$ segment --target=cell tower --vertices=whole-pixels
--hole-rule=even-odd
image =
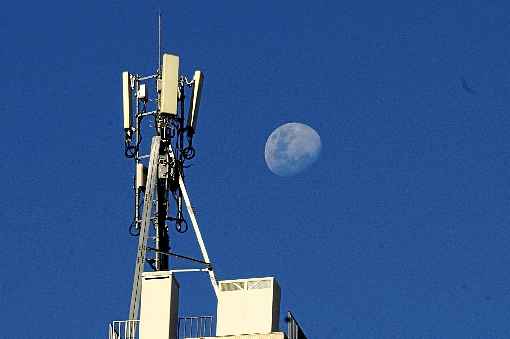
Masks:
[[[184,181],[184,172],[195,155],[193,140],[196,130],[204,77],[202,71],[196,70],[190,78],[180,73],[178,56],[161,52],[161,15],[158,15],[158,63],[154,74],[142,75],[125,71],[122,75],[125,157],[133,160],[134,174],[133,186],[134,194],[133,220],[129,230],[131,234],[138,237],[138,242],[128,320],[114,321],[108,327],[108,339],[152,339],[217,338],[228,336],[232,338],[305,339],[303,332],[290,312],[285,319],[288,323],[287,334],[279,330],[280,304],[280,288],[274,277],[217,281]],[[216,321],[213,316],[179,317],[179,285],[175,275],[189,272],[207,272],[217,299],[217,312]],[[175,227],[177,232],[183,233],[192,228],[203,258],[198,259],[171,252],[169,234],[170,227]],[[175,257],[200,264],[201,268],[171,269],[169,257]],[[147,129],[152,133],[150,149],[144,150],[144,145]],[[151,128],[143,127],[146,119],[153,123]]]

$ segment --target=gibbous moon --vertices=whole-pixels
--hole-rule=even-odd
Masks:
[[[295,122],[291,122],[280,126],[274,130],[268,138],[265,145],[265,160],[268,167],[273,173],[282,176],[291,176],[303,171],[309,167],[318,159],[321,149],[321,139],[317,132],[312,128],[304,124]]]

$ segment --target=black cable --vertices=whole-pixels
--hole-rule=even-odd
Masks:
[[[126,139],[125,147],[125,151],[124,153],[127,158],[134,158],[138,152],[139,151],[139,147],[141,143],[142,139],[142,136],[139,130],[138,133],[138,140],[136,144],[137,145],[133,145]],[[142,107],[140,111],[141,115],[142,114],[147,112],[147,106],[146,102],[142,102]],[[138,109],[140,106],[140,102],[138,102],[137,104]],[[137,127],[141,127],[138,124],[137,125]]]
[[[133,236],[139,236],[140,232],[140,229],[137,227],[135,225],[136,222],[133,220],[129,227],[129,231],[128,229],[130,235]],[[137,232],[133,232],[133,229],[137,230],[135,231]]]
[[[195,149],[190,145],[182,150],[183,156],[185,160],[190,160],[194,158],[196,153]]]
[[[175,222],[176,231],[180,233],[185,233],[188,231],[189,227],[188,223],[184,217],[183,218],[182,212],[178,212],[178,214],[176,218],[170,216],[165,219],[171,221]],[[177,200],[174,195],[175,202],[177,203]],[[184,224],[184,228],[183,226]]]
[[[134,158],[138,152],[142,139],[142,136],[140,132],[138,135],[138,140],[135,146],[126,141],[125,146],[125,151],[124,153],[127,158]]]
[[[188,224],[186,220],[182,218],[183,219],[179,219],[179,221],[176,221],[176,228],[177,232],[181,233],[185,233],[187,232],[189,228]],[[183,223],[185,225],[184,230],[182,227]]]
[[[134,158],[136,154],[136,146],[132,145],[126,145],[124,153],[125,157],[130,158]]]

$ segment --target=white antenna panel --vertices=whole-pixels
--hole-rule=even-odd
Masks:
[[[164,54],[163,57],[162,78],[161,91],[161,101],[160,112],[163,113],[173,115],[177,115],[178,83],[179,85],[179,57],[174,55],[168,54]]]
[[[131,99],[130,80],[130,76],[129,72],[126,71],[122,73],[123,99],[123,108],[124,126],[124,130],[130,130],[131,126],[131,104],[132,100]]]
[[[147,173],[148,172],[146,167],[141,163],[137,163],[136,166],[136,188],[142,190],[144,190],[146,185]]]
[[[196,131],[197,121],[200,103],[202,89],[204,77],[202,71],[195,71],[193,79],[194,80],[193,91],[191,98],[190,105],[190,109],[188,117],[188,126],[193,130],[193,134]]]

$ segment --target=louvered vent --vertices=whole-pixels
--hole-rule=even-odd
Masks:
[[[270,288],[271,286],[271,280],[265,279],[267,280],[252,280],[247,282],[247,288],[248,290],[253,289],[261,289]]]
[[[221,285],[221,291],[235,291],[244,290],[245,288],[245,282],[222,282]]]

